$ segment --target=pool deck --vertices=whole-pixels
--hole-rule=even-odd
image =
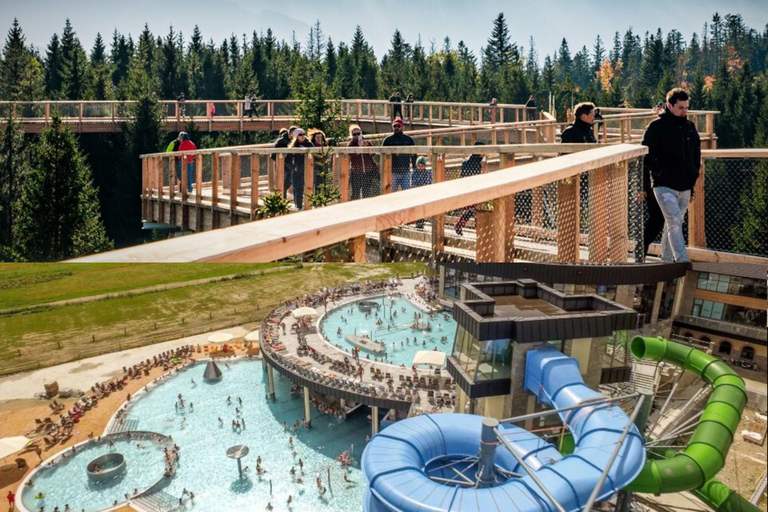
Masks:
[[[455,399],[453,387],[445,387],[453,381],[444,369],[441,373],[439,389],[432,387],[405,386],[406,377],[413,379],[414,373],[410,366],[405,367],[367,359],[363,351],[358,364],[363,367],[362,380],[355,374],[344,374],[335,369],[330,362],[323,362],[308,355],[298,356],[299,344],[298,335],[292,331],[295,324],[298,329],[299,321],[289,314],[281,322],[285,327],[285,335],[278,327],[278,339],[285,347],[284,351],[272,351],[262,342],[262,349],[267,352],[268,360],[272,359],[298,376],[297,367],[303,367],[302,377],[307,377],[325,386],[356,395],[358,403],[371,405],[384,399],[397,400],[401,402],[409,402],[413,405],[404,404],[404,408],[410,408],[410,416],[427,412],[453,412],[452,405],[431,405],[429,399],[429,390],[433,391],[435,396],[447,393],[453,405]],[[356,366],[353,356],[323,339],[319,326],[323,316],[334,310],[367,297],[379,297],[387,292],[382,291],[368,294],[357,294],[329,304],[325,309],[317,309],[322,315],[312,321],[310,327],[304,334],[308,346],[319,354],[332,360],[342,362],[346,356],[350,363]],[[396,289],[398,293],[424,311],[429,311],[430,305],[415,292],[420,279],[403,279],[403,284]],[[369,389],[375,389],[376,393],[356,391],[348,386],[350,381],[354,382]],[[374,379],[371,371],[377,369],[384,375],[391,374],[392,385],[388,385],[388,378]],[[437,378],[434,371],[418,370],[418,376],[427,379]]]

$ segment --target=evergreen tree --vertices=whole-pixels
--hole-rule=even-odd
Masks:
[[[56,100],[60,98],[61,84],[62,80],[61,75],[62,58],[61,53],[61,46],[58,35],[54,33],[46,49],[46,56],[44,65],[45,81],[45,92],[48,99]]]
[[[67,18],[61,40],[61,90],[63,98],[70,100],[78,100],[84,98],[88,81],[87,59],[84,49],[71,24]]]
[[[32,147],[32,164],[22,187],[21,196],[14,213],[16,219],[13,226],[14,258],[21,261],[56,261],[112,249],[112,242],[106,236],[99,209],[97,191],[93,185],[91,171],[81,153],[75,138],[70,130],[62,126],[59,118],[55,116],[50,127],[41,134],[39,143]]]
[[[183,78],[183,68],[181,64],[182,56],[182,49],[179,43],[177,34],[171,25],[169,29],[169,33],[165,36],[160,51],[159,75],[160,79],[160,97],[164,99],[175,99],[186,89]]]
[[[112,67],[112,83],[117,87],[127,77],[131,56],[125,36],[119,34],[116,29],[113,33],[112,45],[110,55],[110,60]]]
[[[593,46],[592,60],[591,77],[594,77],[599,70],[601,65],[605,58],[605,49],[600,35],[598,35]]]
[[[111,85],[110,70],[106,61],[106,49],[101,34],[98,32],[91,52],[90,59],[89,76],[90,76],[87,88],[87,96],[92,99],[97,100],[105,100],[112,96]]]
[[[557,59],[555,63],[555,67],[558,81],[564,81],[568,77],[572,75],[573,69],[573,62],[567,41],[564,37],[557,53]]]
[[[768,216],[768,163],[761,162],[756,165],[754,177],[749,185],[742,190],[741,201],[740,221],[731,228],[731,233],[734,243],[733,250],[742,253],[765,256],[768,252],[768,224],[765,220]]]
[[[504,66],[519,61],[519,52],[516,46],[510,40],[509,28],[503,12],[498,15],[494,21],[491,35],[484,50],[483,59],[483,66],[487,66],[491,73],[497,72]]]
[[[14,101],[27,101],[40,99],[43,93],[44,86],[43,82],[42,67],[31,51],[26,47],[24,35],[17,19],[14,19],[13,25],[9,31],[0,61],[0,99]]]
[[[9,261],[12,257],[11,251],[14,220],[14,211],[20,198],[22,185],[28,168],[28,160],[24,143],[24,137],[20,125],[16,120],[9,109],[4,125],[0,127],[0,188],[0,261]]]

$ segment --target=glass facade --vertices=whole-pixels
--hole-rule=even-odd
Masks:
[[[452,354],[461,368],[476,382],[488,380],[506,379],[510,378],[511,374],[512,342],[508,339],[490,340],[481,342],[465,330],[462,326],[458,326],[457,332]]]
[[[695,317],[708,318],[733,323],[758,327],[766,327],[766,310],[760,310],[733,305],[702,299],[694,299],[691,315]]]
[[[701,272],[698,277],[697,287],[698,289],[748,297],[765,298],[767,297],[765,280],[759,280],[743,277],[726,275],[713,273]]]

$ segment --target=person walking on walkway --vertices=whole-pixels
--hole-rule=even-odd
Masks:
[[[397,91],[392,94],[392,96],[388,99],[391,104],[392,114],[391,116],[393,121],[398,118],[402,118],[402,99],[399,92]]]
[[[246,116],[250,119],[252,119],[252,115],[253,115],[252,109],[251,98],[248,93],[246,93],[244,99],[244,116]]]
[[[196,155],[186,155],[187,175],[187,192],[192,193],[192,184],[195,179],[195,165]],[[197,149],[196,145],[191,141],[189,135],[185,132],[180,133],[181,142],[179,146],[179,151],[183,152],[188,151],[196,151]]]
[[[392,154],[392,187],[391,192],[395,192],[399,190],[405,190],[411,187],[411,167],[415,168],[416,158],[416,154]],[[385,138],[382,144],[383,147],[397,146],[415,146],[414,139],[403,132],[404,121],[400,118],[396,118],[392,124],[393,130],[393,134]]]
[[[657,118],[649,124],[644,134],[642,144],[648,147],[649,151],[644,160],[644,170],[652,185],[652,190],[665,221],[662,236],[662,260],[666,262],[689,262],[682,226],[694,186],[698,178],[701,161],[701,144],[699,135],[695,125],[687,119],[690,99],[688,94],[683,88],[674,88],[667,93],[665,109]]]
[[[595,107],[594,103],[588,102],[584,102],[576,105],[574,115],[574,122],[567,127],[562,133],[561,138],[561,143],[597,143],[592,127],[595,117]]]

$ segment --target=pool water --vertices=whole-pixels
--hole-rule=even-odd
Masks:
[[[290,381],[276,377],[276,403],[267,401],[266,375],[259,360],[218,361],[223,374],[222,380],[215,383],[202,382],[205,363],[198,363],[180,372],[137,399],[126,416],[138,420],[137,430],[151,431],[169,435],[180,448],[180,462],[175,476],[169,480],[163,491],[178,500],[185,488],[195,493],[195,502],[187,504],[187,510],[210,511],[233,510],[264,510],[270,501],[276,510],[288,510],[287,499],[292,496],[292,511],[305,510],[315,512],[360,511],[364,488],[361,472],[354,466],[349,473],[349,483],[343,482],[343,471],[335,458],[350,448],[357,467],[370,427],[364,413],[354,415],[343,422],[313,410],[312,429],[299,428],[298,433],[284,432],[282,422],[292,425],[295,420],[303,420],[303,397],[290,395]],[[237,443],[250,447],[250,454],[242,459],[243,468],[249,468],[244,479],[239,478],[236,460],[226,457],[226,450]],[[73,510],[100,510],[104,506],[91,506],[91,494],[103,494],[98,491],[87,492],[79,485],[79,494],[68,502]],[[304,462],[303,484],[294,483],[289,472],[294,466],[299,477],[299,458]],[[322,497],[317,491],[315,480],[320,474],[327,491]],[[245,420],[245,430],[232,431],[232,419]],[[185,409],[177,412],[174,406],[181,392],[187,405]],[[57,471],[63,475],[62,486],[79,471]],[[266,472],[261,478],[255,470],[258,455]],[[125,477],[126,487],[135,487],[132,473]],[[154,472],[154,466],[147,462],[146,473]],[[112,504],[111,496],[98,502]],[[287,443],[290,435],[294,437],[293,448]],[[35,489],[42,488],[42,482],[35,481]],[[161,473],[165,464],[161,457],[159,465]],[[52,510],[51,501],[47,499],[47,510]],[[237,402],[239,396],[244,401],[241,408]],[[331,486],[327,481],[329,469],[331,473]],[[229,395],[232,405],[225,403]]]
[[[22,494],[23,505],[29,510],[36,511],[42,506],[51,511],[57,505],[62,511],[66,504],[78,512],[83,508],[87,511],[101,510],[112,506],[115,500],[121,503],[126,501],[124,494],[133,494],[134,489],[145,490],[163,477],[164,467],[163,445],[144,440],[121,440],[114,440],[114,446],[110,447],[108,443],[91,442],[81,446],[74,455],[68,450],[66,459],[59,461],[54,467],[45,467],[34,475],[34,487],[26,487]],[[93,459],[108,453],[121,453],[125,458],[125,471],[119,476],[109,482],[97,484],[90,481],[85,468]],[[46,496],[41,500],[34,498],[40,491]]]
[[[320,321],[320,328],[325,338],[331,343],[349,352],[355,347],[345,339],[348,334],[360,336],[366,335],[370,338],[385,343],[387,347],[386,362],[391,364],[411,366],[417,351],[437,349],[449,355],[453,345],[457,324],[450,313],[437,313],[432,316],[404,297],[366,297],[360,300],[376,302],[381,306],[372,310],[369,317],[359,309],[357,301],[343,305],[326,314]],[[431,326],[431,331],[413,330],[414,313],[422,315],[420,322],[428,322]],[[375,325],[379,317],[384,322],[380,325]],[[361,358],[366,358],[366,352],[361,351]],[[440,339],[445,336],[447,340],[441,343]],[[340,327],[342,334],[337,334]],[[388,329],[388,325],[395,325]]]

